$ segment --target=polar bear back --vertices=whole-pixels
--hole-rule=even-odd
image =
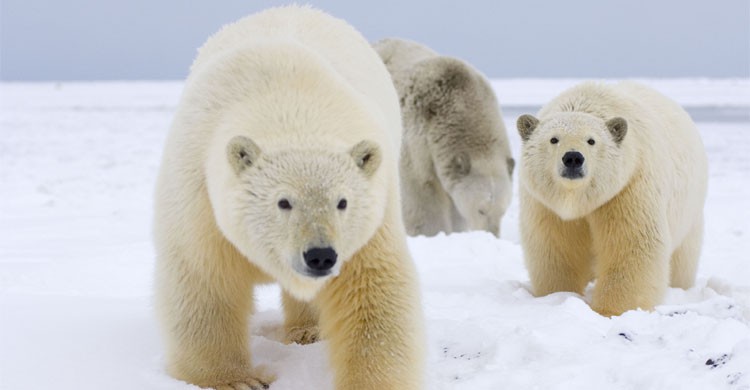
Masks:
[[[654,169],[659,179],[656,185],[668,194],[665,205],[670,226],[673,246],[672,250],[676,249],[677,243],[682,241],[689,231],[701,219],[707,193],[708,169],[707,156],[698,130],[688,113],[677,103],[652,89],[634,82],[623,82],[616,87],[639,104],[642,110],[651,114],[646,118],[649,122],[648,132],[644,131],[633,134],[641,137],[641,143],[647,145],[651,139],[661,141],[652,145],[650,164],[657,168],[663,164],[671,169]],[[637,131],[645,128],[637,126],[633,129]]]
[[[374,47],[382,59],[391,75],[396,86],[397,91],[403,90],[403,84],[412,73],[414,65],[421,61],[432,58],[439,57],[438,53],[423,45],[415,42],[401,39],[388,38],[377,42]]]
[[[199,53],[191,67],[191,75],[188,79],[188,84],[205,69],[212,67],[217,58],[255,46],[283,44],[298,45],[308,50],[322,66],[329,67],[364,99],[381,112],[385,118],[389,138],[397,151],[401,141],[401,122],[397,96],[390,80],[390,76],[381,61],[361,34],[345,22],[310,7],[289,6],[270,9],[244,18],[236,22],[225,26],[215,34],[199,49]]]

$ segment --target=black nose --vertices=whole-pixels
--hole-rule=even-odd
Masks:
[[[572,151],[565,153],[562,159],[564,166],[568,168],[580,168],[583,164],[585,159],[583,155],[579,152]]]
[[[324,248],[311,248],[303,253],[303,257],[305,262],[309,268],[315,271],[328,271],[335,265],[337,258],[337,254],[334,249],[330,247]]]

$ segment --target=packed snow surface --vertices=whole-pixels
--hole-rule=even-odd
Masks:
[[[195,389],[165,374],[162,347],[151,303],[154,254],[151,238],[152,193],[162,147],[183,84],[175,82],[158,83],[130,83],[0,84],[0,389]],[[409,245],[419,270],[429,344],[427,381],[431,389],[750,389],[750,121],[750,83],[746,80],[644,80],[690,109],[710,111],[729,107],[743,115],[728,121],[718,114],[698,123],[709,156],[710,176],[704,247],[696,286],[688,290],[670,289],[663,303],[651,312],[631,311],[613,319],[600,316],[589,308],[591,285],[585,296],[563,292],[535,299],[531,294],[519,244],[517,196],[504,219],[501,240],[482,232],[409,238]],[[269,367],[279,377],[270,389],[332,389],[332,375],[327,363],[325,342],[305,346],[281,344],[278,288],[271,286],[257,289],[258,310],[251,327],[254,363]],[[514,122],[519,113],[539,106],[578,80],[494,80],[516,157],[521,149]]]

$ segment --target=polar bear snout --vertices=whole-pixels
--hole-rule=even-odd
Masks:
[[[331,273],[331,271],[337,261],[337,253],[333,248],[329,247],[319,248],[321,247],[315,247],[307,250],[303,253],[303,259],[308,268],[308,274],[315,277],[326,276]]]
[[[569,151],[564,154],[562,158],[562,162],[564,167],[562,170],[561,175],[566,178],[571,179],[576,179],[584,177],[584,173],[583,166],[585,161],[585,157],[580,152],[574,151]]]
[[[564,154],[562,159],[565,167],[570,168],[578,168],[582,167],[585,159],[583,155],[579,152],[574,151],[570,151]]]

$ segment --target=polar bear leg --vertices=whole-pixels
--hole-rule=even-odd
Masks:
[[[437,181],[433,180],[422,183],[410,178],[402,178],[402,200],[403,218],[407,233],[411,236],[422,235],[433,236],[441,232],[449,233],[453,231],[450,210],[453,202]]]
[[[587,223],[582,220],[564,221],[536,201],[527,197],[522,202],[521,229],[525,260],[531,282],[534,296],[542,296],[556,292],[567,291],[582,294],[584,289],[593,276],[592,265],[592,256],[590,250],[590,235]]]
[[[232,265],[224,264],[213,269],[225,268],[234,271],[218,275],[208,272],[198,272],[185,261],[174,261],[164,262],[159,272],[159,286],[156,297],[167,340],[168,371],[174,377],[202,387],[218,388],[222,386],[230,386],[260,389],[272,382],[274,378],[252,367],[248,338],[248,314],[252,312],[252,285],[247,280],[245,273]],[[212,255],[206,262],[216,263],[226,259]],[[192,256],[202,256],[193,252]]]
[[[250,288],[245,292],[250,302],[244,302],[241,294],[233,295],[231,301],[223,291],[216,290],[220,283],[215,284],[209,291],[200,291],[202,282],[193,283],[180,295],[180,285],[164,285],[175,299],[167,299],[165,303],[174,306],[173,321],[167,320],[164,324],[171,329],[169,344],[168,371],[174,377],[203,387],[216,388],[223,386],[235,386],[230,388],[242,388],[259,389],[266,388],[273,380],[272,376],[255,370],[251,363],[247,331],[247,315],[251,311],[252,293]]]
[[[667,288],[669,275],[667,251],[657,239],[651,239],[645,242],[639,237],[634,237],[626,231],[612,230],[610,234],[619,238],[612,240],[602,239],[600,244],[595,245],[599,251],[597,269],[597,280],[591,304],[592,309],[605,316],[619,315],[626,311],[636,309],[651,310],[662,298]],[[629,241],[629,245],[622,244]]]
[[[285,291],[282,291],[282,301],[285,318],[284,326],[285,336],[284,341],[289,344],[296,343],[301,345],[314,343],[319,339],[318,316],[318,312],[312,304],[298,300]]]
[[[658,212],[657,200],[644,197],[648,192],[637,185],[630,185],[623,190],[617,198],[604,205],[590,218],[594,245],[594,250],[597,255],[596,282],[591,305],[594,310],[605,316],[619,315],[628,310],[640,309],[651,310],[663,297],[669,283],[669,251],[666,234],[669,230],[666,215]]]
[[[451,202],[450,208],[451,210],[451,232],[462,232],[468,230],[468,225],[466,220],[460,213],[453,203]]]
[[[703,223],[703,217],[701,216],[700,220],[696,223],[678,248],[672,253],[670,271],[671,281],[670,285],[674,287],[686,289],[694,285],[696,273],[702,245],[704,224]]]
[[[383,226],[368,244],[364,247],[344,266],[340,275],[329,283],[316,299],[320,312],[321,335],[329,342],[329,353],[336,389],[380,390],[387,389],[415,390],[422,388],[423,347],[424,343],[418,284],[415,269],[409,258],[405,240],[393,228]]]

